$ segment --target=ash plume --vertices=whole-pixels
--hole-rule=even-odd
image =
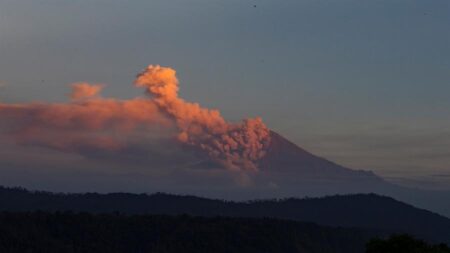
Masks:
[[[242,123],[234,124],[226,122],[218,110],[211,110],[206,108],[202,108],[198,103],[193,103],[187,102],[178,97],[178,81],[175,70],[157,65],[156,66],[150,65],[141,73],[137,77],[135,81],[136,86],[146,88],[148,93],[154,96],[154,100],[161,110],[174,119],[180,131],[178,139],[182,142],[205,151],[214,160],[233,170],[239,170],[243,168],[249,170],[257,170],[256,162],[265,155],[265,150],[268,146],[270,142],[270,130],[265,126],[260,118],[246,119]]]
[[[134,84],[138,87],[144,87],[151,97],[122,100],[101,97],[100,92],[104,86],[85,83],[72,84],[71,101],[64,103],[32,103],[12,104],[0,103],[0,131],[4,134],[14,138],[20,145],[34,145],[82,155],[91,150],[103,150],[119,153],[133,145],[131,138],[146,140],[144,136],[152,133],[157,126],[172,129],[174,136],[181,143],[205,153],[215,162],[230,170],[237,171],[258,171],[257,162],[263,157],[270,142],[270,131],[264,124],[260,118],[246,119],[239,123],[229,123],[221,115],[219,111],[203,108],[197,103],[189,103],[178,97],[179,84],[175,70],[157,65],[150,65],[141,73],[137,77]]]

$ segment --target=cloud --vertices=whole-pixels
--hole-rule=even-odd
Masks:
[[[120,100],[100,98],[93,98],[85,100],[56,104],[42,103],[20,104],[0,104],[0,124],[8,135],[13,136],[18,143],[24,145],[36,145],[67,152],[73,152],[82,154],[88,151],[99,150],[111,152],[119,152],[126,148],[130,137],[141,128],[149,129],[155,126],[171,126],[171,122],[163,115],[159,111],[155,104],[150,100],[138,98],[129,100]]]
[[[432,177],[437,177],[446,178],[450,178],[450,174],[434,174],[436,175],[432,175]]]
[[[71,85],[72,87],[72,92],[70,93],[70,97],[72,100],[76,100],[81,99],[93,97],[99,94],[101,91],[103,87],[102,85],[94,85],[87,83],[82,83],[75,83]]]

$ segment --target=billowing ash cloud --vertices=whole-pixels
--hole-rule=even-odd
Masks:
[[[62,103],[0,104],[0,126],[19,143],[25,145],[34,145],[43,146],[67,152],[78,152],[82,149],[101,149],[113,151],[119,151],[124,148],[126,137],[141,128],[148,128],[156,124],[171,124],[160,112],[156,105],[151,100],[139,98],[124,101],[120,100],[100,98],[91,98],[93,99],[78,100],[67,103]]]
[[[257,171],[257,161],[265,155],[265,150],[270,142],[270,132],[260,118],[248,119],[236,124],[226,122],[217,110],[211,110],[203,108],[197,103],[189,103],[178,97],[178,83],[175,70],[165,67],[149,65],[135,80],[136,86],[146,88],[151,97],[122,100],[101,97],[99,94],[102,89],[102,85],[93,85],[86,83],[77,83],[72,85],[71,101],[67,103],[0,104],[0,129],[9,136],[13,137],[19,144],[41,146],[65,152],[71,152],[83,155],[87,152],[105,151],[119,153],[130,149],[137,139],[148,140],[144,137],[155,133],[155,129],[159,128],[172,129],[179,143],[206,153],[212,160],[231,170]]]
[[[260,118],[251,119],[247,119],[238,124],[230,124],[224,120],[219,111],[203,108],[197,103],[189,103],[178,97],[178,83],[175,70],[163,67],[150,65],[135,79],[135,84],[139,87],[145,87],[148,93],[155,96],[154,100],[161,110],[174,119],[180,131],[178,138],[180,141],[201,149],[208,153],[211,158],[232,170],[238,170],[241,168],[252,170],[257,170],[256,162],[265,155],[265,150],[270,141],[270,130],[265,126]]]
[[[87,83],[75,83],[71,85],[72,87],[72,91],[70,95],[70,98],[74,100],[86,98],[93,97],[99,94],[102,89],[102,85],[94,85]]]

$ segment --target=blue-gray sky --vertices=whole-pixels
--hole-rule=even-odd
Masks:
[[[207,107],[218,108],[227,119],[236,120],[246,117],[261,116],[268,126],[308,150],[349,167],[372,170],[381,175],[406,184],[450,189],[450,30],[450,2],[446,0],[421,1],[417,0],[381,1],[331,0],[155,0],[151,1],[85,0],[1,0],[0,5],[0,102],[59,101],[66,99],[67,84],[79,81],[107,84],[106,95],[122,98],[131,98],[142,92],[131,87],[135,75],[148,64],[159,64],[176,68],[181,82],[181,96],[187,100],[198,102]]]

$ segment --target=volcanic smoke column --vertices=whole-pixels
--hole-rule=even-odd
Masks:
[[[157,65],[150,65],[141,73],[137,77],[135,81],[136,86],[146,88],[148,93],[154,96],[154,100],[161,110],[176,121],[177,126],[180,131],[178,139],[182,142],[200,149],[204,151],[215,161],[232,170],[244,170],[257,171],[257,161],[265,155],[266,150],[270,143],[270,131],[264,124],[260,118],[246,119],[243,122],[235,124],[226,122],[220,114],[219,110],[212,110],[203,108],[197,103],[193,103],[187,102],[178,97],[178,81],[176,77],[176,71],[170,68]]]

